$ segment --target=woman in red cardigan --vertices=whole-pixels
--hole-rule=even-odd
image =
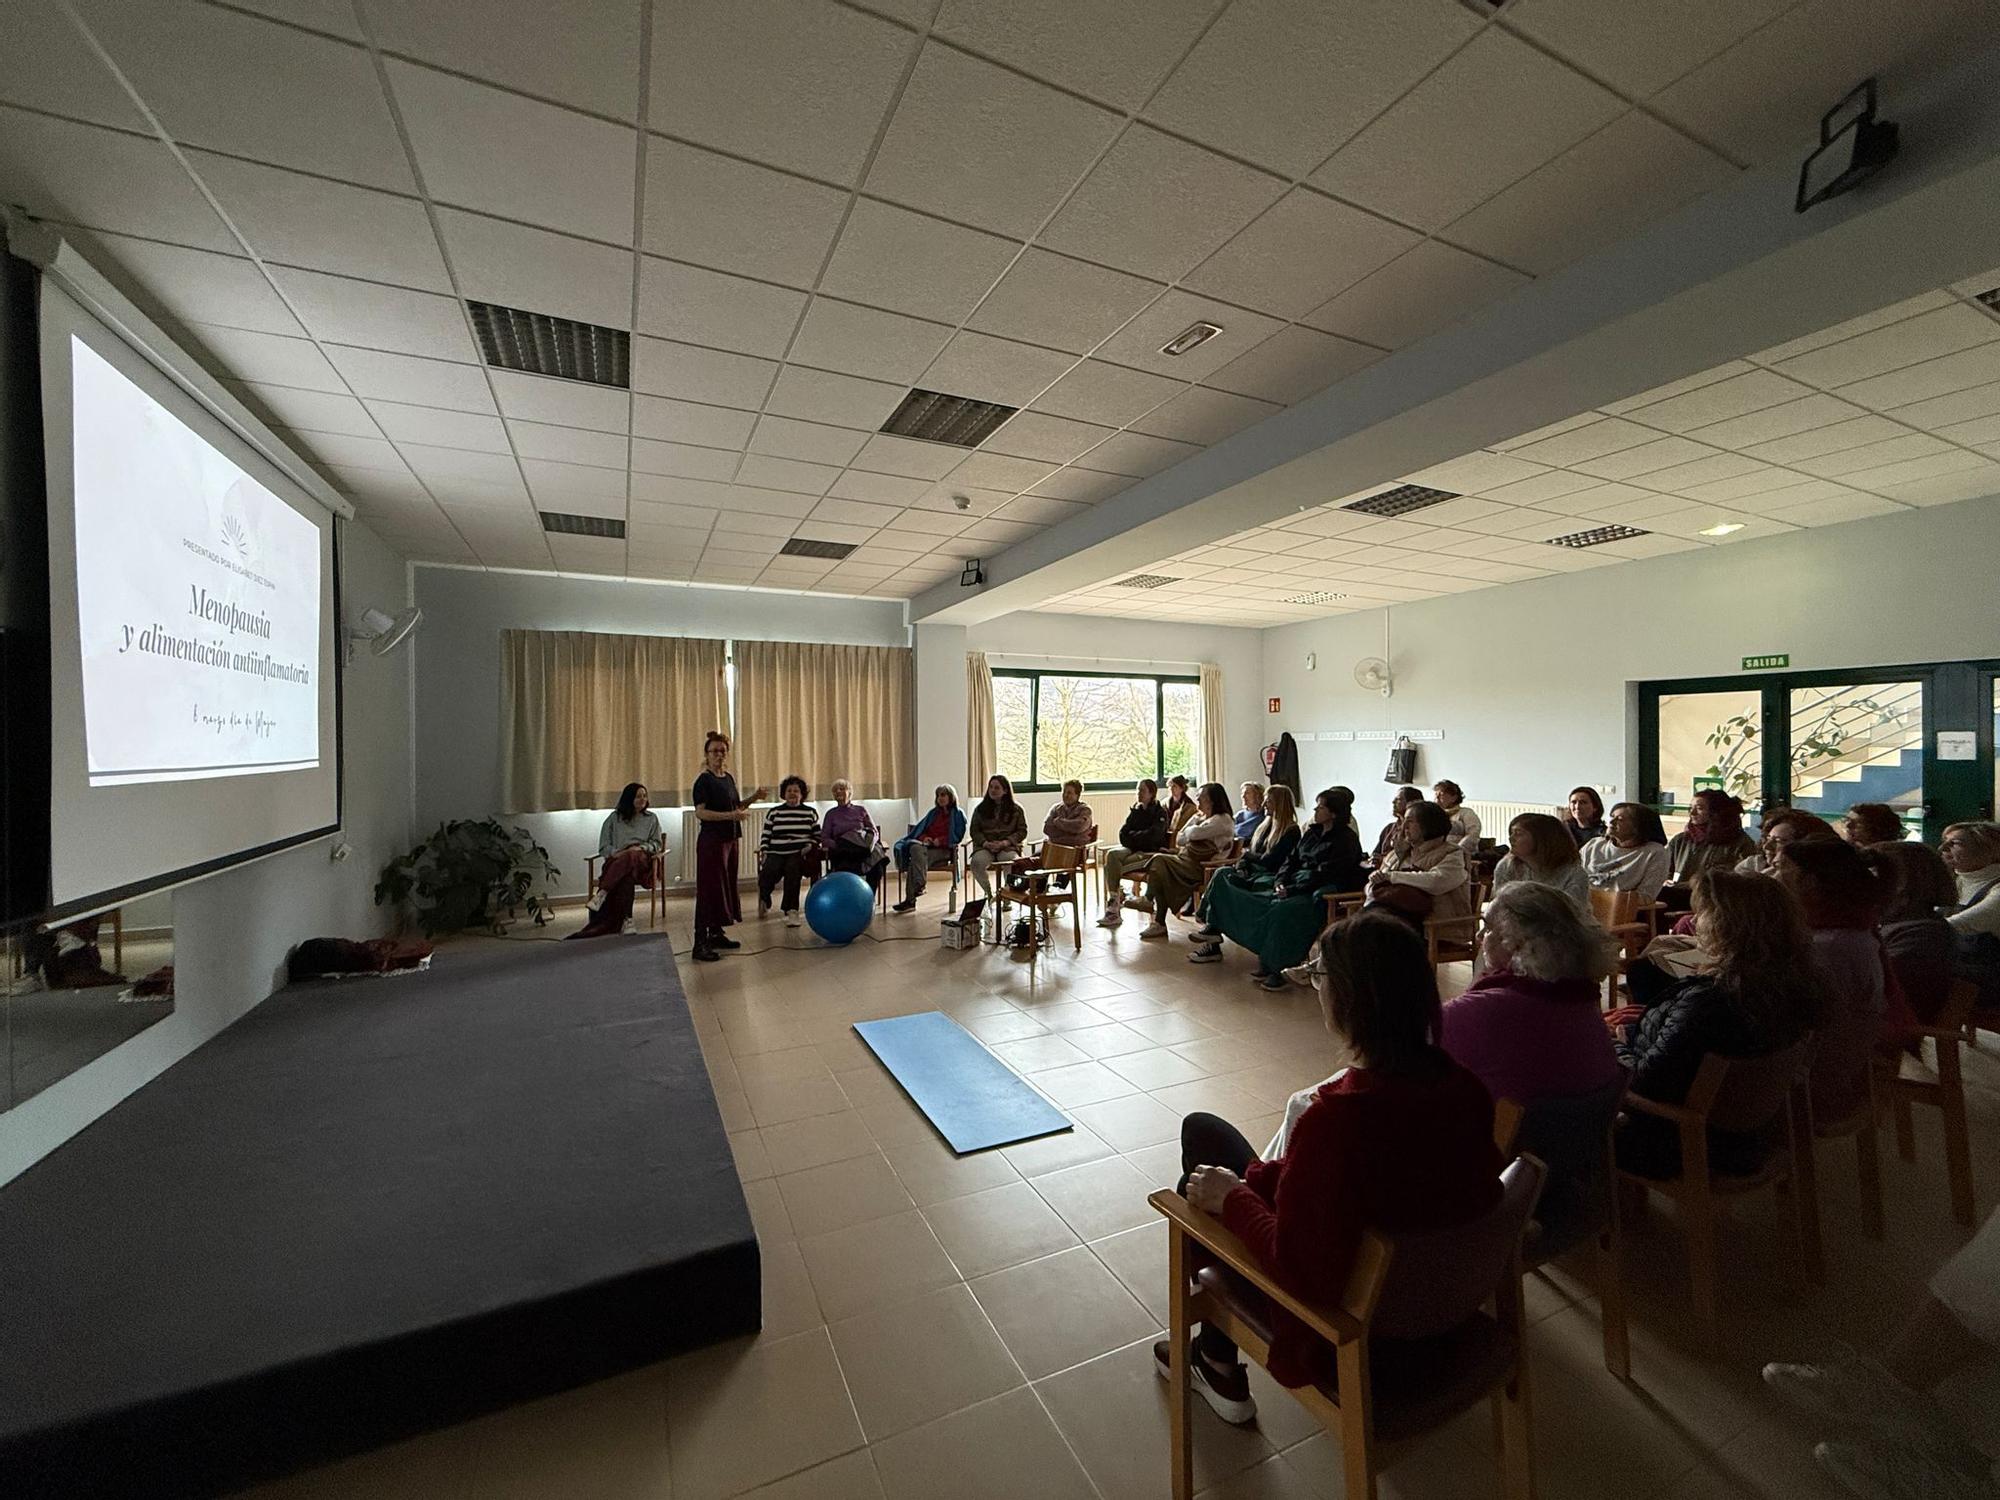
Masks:
[[[1481,1081],[1440,1050],[1441,1002],[1424,941],[1407,922],[1387,913],[1365,911],[1330,928],[1321,941],[1320,1003],[1327,1027],[1356,1061],[1322,1085],[1283,1138],[1283,1151],[1264,1162],[1237,1129],[1214,1115],[1193,1113],[1182,1124],[1183,1193],[1195,1207],[1219,1216],[1286,1288],[1308,1302],[1337,1303],[1364,1229],[1393,1233],[1442,1229],[1488,1212],[1499,1201],[1501,1160],[1493,1139],[1493,1102]],[[1194,1386],[1224,1421],[1243,1425],[1256,1417],[1246,1373],[1233,1342],[1205,1326],[1195,1333],[1192,1367]],[[1279,1312],[1270,1366],[1272,1376],[1290,1388],[1314,1382],[1332,1372],[1327,1349],[1302,1325]],[[1166,1376],[1171,1350],[1165,1340],[1154,1345],[1157,1368]]]

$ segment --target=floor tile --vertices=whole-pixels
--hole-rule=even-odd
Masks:
[[[1159,1214],[1147,1204],[1147,1195],[1156,1188],[1121,1157],[1112,1157],[1036,1177],[1032,1186],[1086,1243],[1157,1220]]]
[[[1159,1014],[1129,1018],[1126,1023],[1134,1030],[1159,1044],[1185,1043],[1214,1035],[1212,1029],[1177,1013],[1167,1012]]]
[[[745,1493],[740,1500],[882,1500],[882,1492],[871,1453],[862,1449]]]
[[[886,1500],[1070,1500],[1093,1500],[1093,1487],[1034,1393],[1023,1388],[888,1439],[873,1449]]]
[[[1088,1056],[1101,1059],[1133,1052],[1149,1050],[1157,1044],[1120,1022],[1106,1022],[1086,1028],[1062,1033],[1064,1039]]]
[[[1021,1373],[973,1295],[961,1284],[900,1301],[830,1326],[829,1331],[864,1431],[872,1443],[1024,1384]]]
[[[1178,1145],[1181,1116],[1148,1095],[1136,1094],[1071,1109],[1070,1113],[1078,1122],[1087,1126],[1116,1151],[1125,1152],[1170,1142]]]
[[[884,1302],[962,1280],[921,1214],[912,1211],[802,1241],[799,1246],[822,1310],[829,1319],[842,1319]]]
[[[728,1139],[740,1181],[749,1182],[775,1175],[760,1132],[755,1129],[730,1133]]]
[[[668,1421],[672,1439],[672,1479],[674,1500],[711,1500],[794,1473],[862,1445],[862,1433],[828,1335],[820,1329],[792,1339],[755,1345],[740,1342],[676,1359],[668,1367]]]
[[[883,1143],[880,1149],[919,1208],[1021,1180],[1019,1174],[999,1150],[988,1150],[961,1156],[935,1135],[900,1137]]]
[[[827,1076],[798,1081],[745,1081],[744,1095],[759,1126],[771,1126],[815,1116],[827,1115],[850,1109],[850,1102],[832,1077]]]
[[[759,1247],[762,1290],[762,1337],[767,1340],[781,1339],[824,1325],[825,1321],[798,1245],[791,1241],[780,1243],[761,1243]]]
[[[1232,1123],[1245,1122],[1265,1114],[1269,1108],[1266,1104],[1221,1080],[1202,1079],[1152,1091],[1154,1100],[1183,1115],[1199,1112],[1215,1114]]]
[[[1283,1455],[1276,1455],[1212,1487],[1197,1491],[1196,1500],[1320,1500],[1319,1494]]]
[[[1173,1044],[1172,1051],[1201,1067],[1208,1076],[1224,1075],[1268,1065],[1267,1059],[1257,1048],[1237,1038],[1224,1034]]]
[[[1093,1241],[1089,1247],[1126,1288],[1145,1306],[1157,1324],[1165,1326],[1171,1319],[1170,1292],[1167,1262],[1167,1222],[1156,1214],[1152,1223]]]
[[[1055,1003],[1025,1007],[1026,1014],[1043,1026],[1058,1033],[1099,1027],[1110,1023],[1104,1013],[1087,1004],[1075,999],[1065,999]]]
[[[982,1041],[991,1044],[1046,1034],[1047,1028],[1026,1014],[1010,1006],[1006,1010],[973,1016],[960,1021],[965,1028]]]
[[[1038,1072],[1030,1076],[1030,1081],[1060,1107],[1080,1106],[1135,1092],[1136,1086],[1111,1071],[1103,1063],[1089,1061]]]
[[[831,1073],[813,1045],[804,1045],[737,1058],[735,1069],[746,1087],[753,1083],[773,1083],[802,1082],[809,1079],[830,1077]]]
[[[1155,1320],[1088,1249],[1081,1247],[975,1280],[970,1283],[1009,1348],[1031,1379],[1038,1379],[1159,1331]]]
[[[760,1244],[789,1242],[795,1238],[790,1219],[775,1179],[768,1178],[744,1183],[743,1190],[755,1232]]]
[[[1002,1148],[1003,1154],[1020,1175],[1030,1179],[1045,1172],[1057,1170],[1114,1154],[1111,1148],[1088,1129],[1076,1125],[1071,1130]]]
[[[993,1053],[1016,1072],[1027,1073],[1088,1061],[1089,1056],[1053,1032],[1012,1041],[992,1044]]]
[[[872,1145],[868,1155],[776,1177],[795,1234],[803,1239],[899,1213],[914,1206],[886,1159]]]
[[[766,1127],[759,1133],[774,1174],[781,1176],[867,1155],[876,1151],[875,1139],[860,1115],[851,1110]]]
[[[1049,1203],[1028,1183],[1017,1180],[1011,1184],[930,1205],[923,1211],[940,1243],[967,1279],[1039,1258],[1079,1244],[1079,1237]]]
[[[1208,1076],[1209,1071],[1166,1047],[1153,1047],[1148,1050],[1104,1059],[1101,1065],[1142,1089],[1153,1090],[1194,1081]]]

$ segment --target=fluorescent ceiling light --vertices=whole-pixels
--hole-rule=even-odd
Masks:
[[[1700,535],[1711,537],[1723,537],[1745,529],[1745,523],[1721,523],[1711,527],[1700,530]]]

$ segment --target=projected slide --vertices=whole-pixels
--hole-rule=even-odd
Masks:
[[[210,445],[79,339],[72,337],[76,576],[89,783],[94,786],[273,773],[310,768],[319,764],[320,540],[317,527]]]

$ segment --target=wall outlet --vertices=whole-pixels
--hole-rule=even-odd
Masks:
[[[352,846],[348,841],[339,840],[332,845],[329,851],[330,862],[342,862],[349,858],[352,852]]]

